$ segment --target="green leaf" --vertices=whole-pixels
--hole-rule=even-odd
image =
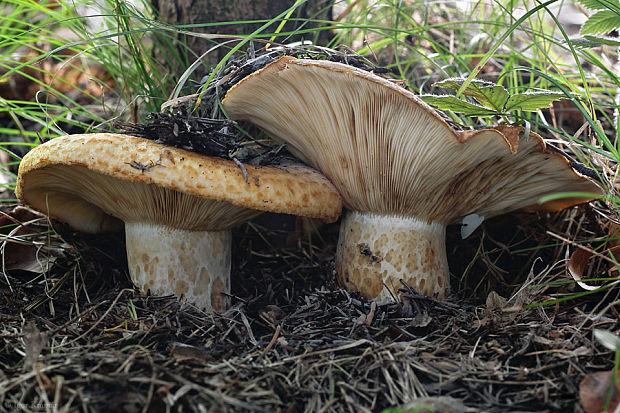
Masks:
[[[583,36],[588,40],[601,42],[599,43],[610,46],[620,46],[620,38],[615,38],[607,36],[599,36],[585,35],[587,36]]]
[[[457,89],[461,87],[465,80],[464,78],[449,78],[435,83],[434,82],[433,86]],[[491,87],[496,85],[494,83],[477,79],[474,79],[468,86],[467,91],[470,87],[474,91],[482,87]]]
[[[601,200],[615,202],[606,195],[598,194],[587,192],[563,192],[544,196],[539,199],[537,203],[542,204],[551,201],[568,198],[590,198],[594,200]]]
[[[507,91],[502,85],[496,85],[492,87],[485,87],[480,89],[484,97],[479,97],[473,96],[481,104],[496,110],[498,111],[502,111],[506,103],[509,96]]]
[[[421,95],[420,98],[425,102],[436,107],[441,110],[448,110],[470,116],[477,116],[481,117],[488,116],[494,116],[500,114],[496,111],[490,110],[482,106],[459,99],[454,96],[448,95],[439,96],[435,95]]]
[[[501,112],[509,96],[507,91],[503,86],[475,79],[469,83],[463,92],[464,95],[474,97],[480,104],[496,111]],[[465,80],[464,78],[451,78],[433,84],[440,87],[458,89],[464,84]]]
[[[545,108],[554,101],[562,99],[567,99],[565,95],[559,92],[547,91],[537,91],[531,92],[518,93],[510,96],[506,104],[506,112],[513,110],[519,110],[531,112],[534,112],[539,109]]]
[[[612,10],[615,8],[620,9],[620,0],[577,0],[578,4],[579,3],[587,9],[592,10],[603,10],[608,9]]]
[[[571,42],[574,47],[581,48],[593,48],[598,47],[602,45],[615,46],[620,46],[620,39],[604,36],[584,35],[586,36],[571,39]]]
[[[604,34],[616,29],[620,28],[620,14],[610,10],[605,10],[601,11],[598,11],[590,16],[588,20],[582,25],[580,32],[582,34]]]

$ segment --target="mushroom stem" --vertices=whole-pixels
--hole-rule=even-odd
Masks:
[[[131,281],[144,292],[150,291],[152,295],[162,295],[173,294],[179,297],[183,295],[186,299],[200,308],[223,310],[226,306],[228,299],[224,293],[230,293],[230,274],[232,235],[230,231],[193,231],[173,228],[158,224],[139,222],[125,222],[127,257]]]
[[[336,262],[336,269],[340,283],[350,291],[360,291],[364,297],[385,303],[398,295],[398,289],[402,287],[401,279],[419,293],[430,296],[436,295],[442,299],[449,282],[449,275],[445,244],[445,224],[437,222],[429,222],[417,218],[357,212],[353,211],[346,214],[341,223]]]

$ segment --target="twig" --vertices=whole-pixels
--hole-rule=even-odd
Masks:
[[[279,334],[281,330],[281,324],[278,324],[278,325],[272,338],[267,346],[263,352],[263,354],[264,354],[268,353],[275,344],[278,338]]]
[[[355,7],[361,3],[361,0],[355,0],[355,1],[347,6],[334,20],[335,22],[339,22],[347,16],[352,10]]]
[[[124,292],[134,291],[132,289],[126,288],[121,290],[108,309],[88,330],[76,338],[72,340],[62,344],[61,344],[56,347],[58,348],[68,345],[66,344],[71,344],[85,337],[86,336],[101,323],[114,307]]]
[[[233,157],[231,158],[235,163],[241,170],[246,184],[248,183],[248,175],[247,171],[245,167],[237,158]]]
[[[598,252],[587,246],[578,243],[562,236],[554,233],[550,231],[546,231],[547,234],[560,240],[566,243],[589,252],[593,255],[605,260],[615,266],[617,265],[617,262],[603,254]]]
[[[365,322],[366,326],[370,326],[371,325],[374,318],[375,313],[376,309],[377,306],[375,301],[374,300],[371,304],[371,308],[369,312],[366,316],[366,320]]]
[[[142,413],[147,413],[151,404],[154,392],[155,381],[156,377],[156,372],[153,366],[154,366],[153,360],[148,350],[145,351],[145,355],[149,362],[151,369],[151,378],[148,392],[146,401],[145,401]]]
[[[285,363],[290,361],[297,360],[302,358],[324,354],[338,351],[347,350],[361,345],[367,343],[372,343],[366,339],[360,339],[351,343],[341,346],[333,348],[329,348],[312,352],[306,353],[299,355],[286,358],[281,361]]]

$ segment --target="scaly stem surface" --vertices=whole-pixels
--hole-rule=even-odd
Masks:
[[[350,291],[360,291],[364,297],[381,302],[389,301],[394,297],[398,297],[398,289],[403,287],[400,278],[420,294],[442,298],[449,283],[449,276],[445,244],[445,225],[441,223],[424,221],[416,218],[356,212],[347,212],[341,223],[336,262],[336,266],[339,282]]]
[[[172,294],[181,297],[203,309],[224,310],[228,300],[226,294],[230,292],[230,276],[232,236],[230,231],[219,231],[207,232],[183,230],[150,223],[135,223],[125,222],[128,267],[133,283],[144,292],[150,291],[152,295],[165,295]]]

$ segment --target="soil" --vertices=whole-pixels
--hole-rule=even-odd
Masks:
[[[612,369],[614,355],[593,339],[592,329],[618,329],[617,303],[620,290],[612,288],[552,305],[538,305],[580,291],[572,284],[552,284],[567,277],[563,265],[556,264],[564,251],[552,234],[565,234],[580,216],[582,230],[597,229],[596,215],[588,206],[553,215],[517,213],[487,221],[468,240],[460,239],[458,226],[447,231],[453,292],[445,301],[419,296],[405,287],[402,303],[377,306],[352,293],[339,289],[333,278],[333,262],[339,224],[324,225],[308,233],[312,221],[267,214],[239,228],[234,235],[232,308],[220,314],[206,313],[171,297],[151,297],[140,294],[129,285],[121,235],[91,236],[72,232],[60,224],[41,220],[29,225],[33,247],[55,256],[55,265],[45,274],[10,270],[1,286],[0,407],[3,411],[61,409],[88,411],[271,411],[294,412],[312,411],[355,412],[376,411],[422,399],[443,411],[580,411],[577,388],[587,372]]]

